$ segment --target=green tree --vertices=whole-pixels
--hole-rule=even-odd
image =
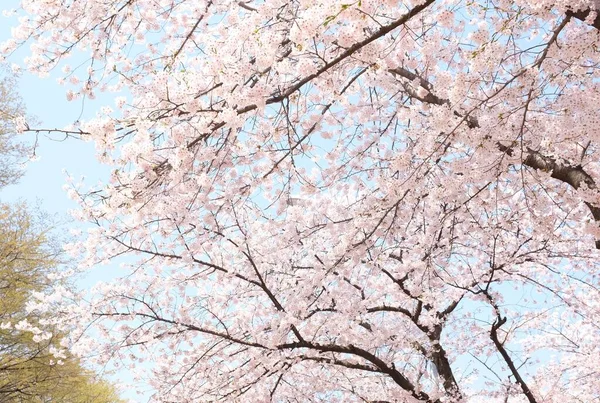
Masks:
[[[14,120],[24,113],[24,105],[17,91],[17,83],[15,77],[6,73],[6,68],[0,66],[0,173],[0,188],[10,184],[14,184],[19,180],[23,173],[20,163],[26,160],[27,154],[31,149],[20,142],[16,141],[14,131]]]
[[[53,228],[45,218],[22,203],[12,205],[0,202],[0,402],[26,402],[111,403],[120,401],[115,387],[84,367],[81,362],[62,347],[60,343],[63,334],[54,327],[49,316],[31,308],[35,293],[59,292],[69,285],[68,278],[64,278],[60,270],[61,264],[60,246],[51,234]],[[25,160],[28,148],[16,142],[11,132],[12,120],[23,112],[23,105],[15,90],[15,79],[5,78],[0,81],[0,188],[17,182],[23,172],[18,160]]]

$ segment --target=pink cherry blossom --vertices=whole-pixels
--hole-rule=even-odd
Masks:
[[[153,401],[326,402],[590,402],[600,398],[600,358],[599,227],[600,61],[596,1],[500,0],[494,2],[448,0],[376,1],[132,0],[82,1],[26,0],[13,39],[0,46],[6,55],[27,42],[32,47],[25,65],[41,76],[62,69],[69,100],[113,90],[118,113],[105,107],[96,118],[64,132],[96,142],[99,161],[112,167],[107,183],[89,190],[68,183],[69,193],[82,207],[73,215],[92,224],[86,235],[67,248],[84,269],[121,262],[121,276],[80,294],[64,296],[56,325],[76,329],[66,346],[98,363],[129,367],[141,384],[153,389]],[[63,59],[80,51],[91,57],[86,65],[68,68]],[[57,301],[40,296],[36,309],[56,307]],[[30,129],[20,120],[19,131]]]

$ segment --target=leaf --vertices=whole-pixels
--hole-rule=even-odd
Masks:
[[[326,27],[331,21],[335,20],[336,16],[331,15],[327,17],[322,25]]]

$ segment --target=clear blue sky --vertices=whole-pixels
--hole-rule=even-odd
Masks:
[[[70,209],[76,207],[75,203],[69,200],[62,188],[65,182],[64,168],[77,179],[82,175],[87,176],[86,183],[93,184],[107,175],[108,169],[99,165],[95,160],[93,144],[71,139],[61,142],[50,140],[46,134],[40,134],[37,152],[39,160],[28,164],[25,176],[19,184],[7,188],[0,193],[0,199],[7,201],[22,199],[34,202],[37,198],[45,210],[52,213],[64,214]],[[66,89],[57,83],[57,75],[53,74],[48,78],[42,79],[25,72],[21,76],[19,82],[19,91],[25,102],[29,114],[36,117],[40,122],[39,127],[50,128],[61,128],[76,121],[83,112],[82,119],[94,117],[99,105],[113,103],[110,96],[101,96],[93,102],[87,100],[83,109],[81,101],[67,102],[65,94]],[[0,43],[10,37],[10,29],[15,20],[0,17]],[[28,52],[26,48],[17,52],[8,62],[20,64]],[[3,0],[2,8],[9,8],[19,2],[15,0]],[[23,135],[23,141],[33,141],[33,134]],[[50,137],[61,138],[55,135]]]
[[[70,139],[63,141],[56,141],[51,139],[61,139],[61,136],[40,133],[37,153],[39,160],[29,163],[24,176],[18,184],[4,188],[0,193],[0,200],[6,202],[22,200],[39,205],[44,211],[54,215],[58,221],[64,223],[60,229],[65,231],[78,224],[69,220],[69,210],[77,208],[76,203],[67,198],[66,193],[62,188],[66,181],[65,169],[77,181],[84,175],[86,186],[94,185],[100,180],[108,178],[109,168],[101,165],[96,161],[93,143]],[[28,114],[37,118],[39,124],[34,127],[53,128],[62,128],[78,120],[85,120],[93,117],[102,105],[114,105],[114,95],[101,95],[93,102],[86,100],[83,108],[82,101],[68,102],[65,93],[67,89],[57,83],[58,73],[44,79],[24,72],[19,79],[19,91],[27,108]],[[100,280],[109,280],[119,268],[104,266],[96,270],[85,280],[80,283],[82,287]],[[16,19],[3,17],[0,13],[0,43],[10,38],[11,27],[16,25]],[[22,61],[28,53],[28,47],[17,52],[7,61],[9,65],[13,63],[23,65]],[[1,10],[16,8],[20,0],[2,0]],[[111,378],[122,380],[130,379],[127,373],[118,373]],[[31,134],[24,134],[22,141],[32,142],[35,136]],[[134,393],[123,393],[124,398],[134,398]]]

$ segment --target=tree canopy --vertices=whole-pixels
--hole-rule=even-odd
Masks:
[[[7,74],[5,66],[0,65],[0,172],[0,188],[17,182],[20,178],[23,172],[23,168],[19,164],[25,162],[27,158],[27,147],[21,142],[15,141],[15,126],[14,121],[20,117],[24,110],[24,105],[16,90],[16,81],[14,76]]]
[[[0,208],[0,402],[41,402],[56,401],[68,403],[115,403],[120,401],[115,389],[92,372],[82,368],[78,360],[61,345],[62,334],[49,324],[49,315],[41,315],[29,309],[33,293],[51,290],[56,294],[66,285],[58,268],[57,252],[48,238],[48,229],[40,225],[23,204],[13,206],[2,204]]]
[[[85,268],[126,259],[121,277],[96,286],[86,300],[73,293],[59,302],[39,296],[40,308],[62,304],[55,323],[79,327],[69,346],[80,355],[96,350],[99,363],[114,362],[133,370],[155,390],[154,401],[395,402],[589,402],[600,399],[599,191],[600,22],[596,1],[472,0],[341,1],[337,0],[111,0],[101,1],[29,0],[22,3],[23,18],[1,50],[7,55],[23,44],[32,45],[26,67],[44,76],[59,68],[68,99],[81,102],[102,92],[115,93],[115,104],[100,109],[96,118],[58,130],[96,143],[99,161],[113,168],[105,185],[89,189],[72,185],[68,194],[82,206],[75,216],[94,225],[70,250]],[[85,63],[69,66],[68,55],[89,55]]]

